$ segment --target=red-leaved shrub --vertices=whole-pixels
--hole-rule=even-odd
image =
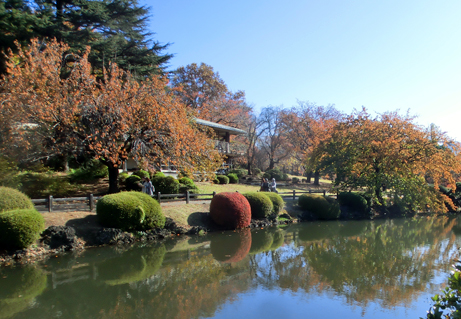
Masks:
[[[242,194],[235,192],[225,192],[215,195],[213,198],[210,205],[210,216],[215,223],[226,228],[231,229],[244,228],[250,225],[251,219],[251,208],[249,202]]]
[[[215,236],[211,238],[210,248],[212,254],[215,259],[221,262],[229,263],[238,262],[248,255],[251,247],[252,239],[251,241],[252,235],[250,229],[246,228],[238,231],[223,235],[220,233]]]

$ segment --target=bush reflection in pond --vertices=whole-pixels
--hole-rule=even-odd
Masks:
[[[226,232],[224,236],[216,236],[212,237],[210,245],[211,252],[214,258],[219,261],[228,263],[237,262],[241,261],[249,252],[252,245],[252,236],[249,228],[243,229],[233,232]]]
[[[47,282],[47,278],[44,272],[38,268],[31,266],[26,266],[28,267],[14,269],[7,274],[9,275],[3,275],[0,267],[1,286],[0,293],[0,319],[8,318],[19,312],[25,310],[35,297],[41,294],[45,290]]]
[[[145,247],[135,249],[131,248],[118,256],[108,259],[97,265],[100,278],[102,280],[109,285],[118,285],[141,281],[151,277],[157,272],[162,264],[166,250],[163,244],[158,246]]]

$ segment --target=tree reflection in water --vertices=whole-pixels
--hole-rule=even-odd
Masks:
[[[436,271],[448,273],[450,266],[449,260],[457,256],[454,228],[457,223],[457,219],[439,218],[422,218],[413,220],[383,220],[377,221],[308,223],[290,226],[283,230],[277,228],[218,233],[194,240],[195,245],[177,248],[171,244],[124,248],[115,248],[86,251],[78,257],[68,256],[49,260],[45,266],[49,276],[48,281],[32,281],[31,287],[42,287],[38,289],[25,288],[24,293],[34,290],[34,302],[18,308],[14,318],[47,318],[59,316],[67,318],[136,318],[140,317],[171,318],[188,318],[211,317],[225,304],[235,302],[249,292],[253,294],[260,288],[273,291],[288,291],[306,296],[306,302],[314,295],[327,297],[333,295],[341,296],[350,304],[364,307],[373,302],[386,309],[411,302],[430,285]],[[43,271],[39,269],[35,277],[26,272],[18,278],[42,278]],[[2,274],[14,279],[13,273],[3,269]],[[15,290],[14,294],[22,293]],[[62,276],[68,273],[68,278]]]

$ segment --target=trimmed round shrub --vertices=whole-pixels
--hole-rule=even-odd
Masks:
[[[251,208],[251,215],[252,219],[260,219],[268,217],[272,213],[273,209],[273,205],[270,199],[265,193],[257,192],[250,192],[243,194],[250,204]]]
[[[230,184],[235,184],[239,182],[239,177],[235,174],[231,173],[227,175]]]
[[[227,176],[223,175],[218,175],[215,177],[219,180],[219,184],[229,184],[229,178]]]
[[[298,204],[302,209],[310,212],[314,214],[317,218],[327,220],[334,219],[338,219],[340,214],[340,210],[339,205],[336,200],[330,197],[326,197],[318,195],[308,194],[303,194],[299,197]]]
[[[250,229],[246,228],[238,231],[223,235],[219,234],[211,238],[210,249],[213,256],[217,261],[228,263],[237,262],[241,261],[245,257],[247,256],[250,250],[252,242],[252,237]]]
[[[294,176],[291,180],[293,184],[298,184],[300,180],[298,179],[300,178],[295,177]]]
[[[214,185],[215,184],[219,184],[220,183],[219,179],[215,178],[213,180]]]
[[[352,210],[361,214],[361,215],[365,215],[368,211],[368,208],[367,201],[364,197],[359,194],[350,192],[343,192],[338,194],[338,201],[340,205],[341,206],[345,206]]]
[[[142,187],[141,188],[140,182],[141,184],[141,177],[140,177],[136,175],[132,175],[128,177],[127,177],[125,181],[126,189],[129,191],[140,191]]]
[[[178,180],[171,176],[166,176],[168,177],[161,177],[155,178],[155,183],[153,183],[156,190],[157,191],[163,194],[178,194],[180,189],[180,184]]]
[[[244,228],[249,226],[251,221],[251,208],[249,202],[242,194],[235,192],[225,192],[214,195],[210,205],[210,216],[215,223],[221,226],[231,229]]]
[[[250,251],[250,254],[255,254],[270,250],[273,243],[273,237],[271,233],[267,230],[258,230],[252,232],[252,239]]]
[[[99,275],[99,279],[103,281],[108,285],[112,286],[116,285],[127,284],[142,281],[151,277],[159,270],[162,264],[166,250],[165,246],[163,244],[159,246],[138,248],[135,250],[129,250],[114,258],[107,259],[98,265]]]
[[[194,182],[191,178],[185,177],[183,177],[178,179],[178,182],[184,186],[188,187],[186,188],[189,189],[198,189]]]
[[[138,192],[124,192],[120,193],[107,195],[98,200],[96,210],[99,223],[106,227],[118,228],[126,231],[143,230],[147,230],[155,228],[163,228],[165,224],[165,216],[162,214],[160,204],[150,196],[144,193]]]
[[[45,223],[43,216],[39,212],[34,209],[18,209],[0,213],[0,247],[6,249],[22,249],[26,248],[37,240],[44,229]]]
[[[28,196],[13,188],[5,187],[0,186],[0,212],[5,211],[17,209],[33,209],[34,205]]]
[[[285,203],[283,199],[279,194],[272,192],[265,192],[264,195],[268,197],[271,201],[273,205],[273,208],[272,213],[277,215],[281,212],[283,208]]]
[[[150,176],[149,172],[148,172],[144,170],[140,170],[133,172],[132,175],[137,176],[138,176],[142,179],[143,178],[150,178]]]
[[[261,169],[257,168],[253,168],[252,171],[254,175],[258,175],[261,174],[262,170],[261,172]]]

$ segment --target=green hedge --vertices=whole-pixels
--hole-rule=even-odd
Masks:
[[[198,189],[193,180],[187,177],[181,177],[183,178],[179,178],[178,180],[180,184],[179,192],[182,193],[183,193],[187,190],[191,191],[192,192],[198,192]]]
[[[236,174],[232,173],[231,173],[227,175],[230,184],[235,184],[239,182],[239,178]]]
[[[251,209],[251,213],[252,219],[260,219],[268,217],[272,213],[273,209],[273,205],[271,200],[264,193],[258,192],[249,192],[243,194],[250,204]]]
[[[26,248],[37,240],[44,229],[45,224],[43,216],[39,212],[34,209],[18,209],[0,213],[0,247],[7,249],[22,249]]]
[[[156,228],[163,228],[165,224],[165,216],[162,214],[160,204],[147,194],[138,192],[123,192],[115,194],[106,195],[97,202],[96,210],[99,222],[106,227],[119,228],[126,231],[145,230]]]
[[[302,209],[310,212],[314,214],[317,218],[322,219],[328,220],[333,219],[338,219],[340,214],[340,210],[339,205],[336,200],[330,197],[326,197],[318,195],[308,194],[303,194],[299,197],[298,204]]]
[[[17,209],[33,209],[34,205],[28,196],[15,189],[7,187],[0,186],[0,212],[12,210]]]
[[[69,176],[72,182],[78,181],[83,182],[89,181],[93,181],[102,178],[108,177],[108,167],[102,163],[98,160],[93,159],[84,165],[76,169],[71,169]]]
[[[264,195],[268,197],[271,201],[273,205],[273,208],[272,213],[277,215],[281,212],[283,208],[285,203],[283,199],[279,194],[272,192],[265,192]]]
[[[215,177],[219,180],[219,184],[229,184],[229,178],[227,176],[223,175],[218,175]]]

